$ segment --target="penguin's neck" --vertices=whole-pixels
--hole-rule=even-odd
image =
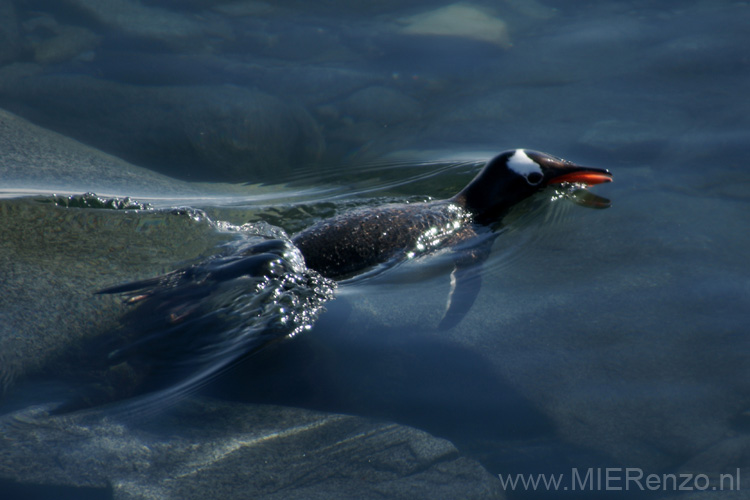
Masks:
[[[476,177],[462,190],[451,199],[452,202],[457,204],[472,213],[476,222],[482,224],[489,224],[500,218],[515,203],[502,195],[503,191],[507,188],[506,183],[500,182],[496,179],[489,179],[485,171],[483,171]]]

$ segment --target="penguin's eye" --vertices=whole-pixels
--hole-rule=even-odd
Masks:
[[[543,176],[541,173],[535,172],[530,172],[526,177],[527,182],[532,185],[538,185],[543,180]]]

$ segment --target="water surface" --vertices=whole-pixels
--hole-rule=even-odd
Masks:
[[[216,400],[249,406],[265,404],[407,425],[452,442],[459,456],[475,461],[486,470],[484,495],[529,498],[625,496],[714,498],[721,473],[750,477],[748,338],[750,179],[745,162],[748,141],[746,28],[750,9],[745,2],[510,2],[460,4],[464,23],[505,23],[508,38],[479,39],[468,30],[446,36],[403,29],[447,5],[421,1],[408,7],[368,2],[357,5],[243,2],[125,2],[121,17],[90,1],[4,2],[0,34],[13,41],[0,51],[1,130],[0,195],[0,375],[5,390],[0,406],[9,438],[3,442],[1,478],[26,498],[48,494],[41,485],[80,488],[53,493],[118,498],[127,490],[115,463],[102,458],[98,481],[86,481],[73,464],[65,474],[49,461],[46,484],[17,464],[35,460],[30,443],[42,436],[37,420],[67,404],[80,409],[68,420],[52,420],[64,433],[121,436],[152,451],[151,459],[124,446],[107,456],[172,478],[184,454],[157,461],[159,439],[168,440],[173,408]],[[146,372],[125,365],[95,366],[117,342],[129,343],[139,335],[137,309],[116,295],[95,295],[101,288],[171,273],[295,231],[350,208],[447,198],[462,188],[490,155],[515,147],[529,147],[613,171],[615,182],[591,190],[614,201],[610,209],[588,211],[549,189],[515,208],[506,219],[483,267],[481,293],[462,323],[447,331],[437,330],[447,299],[452,262],[448,252],[408,261],[374,276],[330,286],[335,297],[311,308],[303,330],[275,330],[278,341],[224,354],[228,332],[245,331],[241,307],[258,298],[246,288],[234,286],[187,318],[201,318],[197,352],[177,334],[149,346],[159,355]],[[709,491],[511,491],[498,485],[497,474],[562,474],[630,466],[648,474],[705,474]],[[116,209],[67,203],[67,196],[91,191],[150,204]],[[235,437],[208,414],[188,410],[192,439]],[[50,438],[49,456],[72,457],[93,444]],[[312,451],[343,439],[337,430],[299,445]],[[236,484],[210,467],[202,484]],[[242,475],[245,487],[271,499],[269,489]],[[287,430],[310,420],[301,413],[289,418]],[[141,488],[164,484],[142,472]],[[310,495],[302,481],[284,492]],[[341,495],[373,494],[363,485]],[[120,429],[101,427],[110,418]]]

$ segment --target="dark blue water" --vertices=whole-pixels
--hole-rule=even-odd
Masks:
[[[745,162],[750,142],[747,93],[750,7],[746,2],[411,2],[306,3],[40,0],[0,2],[0,416],[0,485],[15,498],[99,498],[164,497],[211,492],[224,497],[296,498],[454,496],[526,498],[715,497],[738,473],[743,488],[750,474],[750,345],[748,341],[750,178]],[[287,237],[320,220],[354,208],[446,198],[460,191],[492,154],[524,146],[613,171],[614,182],[590,190],[613,201],[606,211],[582,208],[562,192],[546,189],[507,214],[482,269],[482,289],[463,321],[449,330],[437,329],[447,304],[453,260],[448,248],[372,275],[334,285],[305,270]],[[389,455],[366,444],[388,433],[354,420],[329,430],[322,422],[341,414],[418,429],[455,445],[447,461],[419,462],[443,441]],[[562,474],[568,486],[574,471],[606,472],[624,477],[626,467],[643,473],[643,490],[634,482],[555,491],[502,485],[502,479],[517,474]],[[645,487],[647,475],[692,475],[691,490]],[[128,294],[95,294],[106,287],[168,275]],[[212,281],[241,255],[249,256],[238,279]],[[84,192],[96,192],[105,200],[133,197],[139,204],[101,205]],[[124,302],[145,290],[153,294],[147,301]],[[291,449],[276,445],[278,438],[299,439]]]

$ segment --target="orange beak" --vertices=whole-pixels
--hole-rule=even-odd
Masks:
[[[612,175],[609,171],[601,169],[596,169],[583,167],[579,167],[581,170],[571,172],[563,173],[554,177],[547,181],[547,184],[555,184],[567,182],[574,183],[580,183],[588,185],[594,185],[612,181]]]

